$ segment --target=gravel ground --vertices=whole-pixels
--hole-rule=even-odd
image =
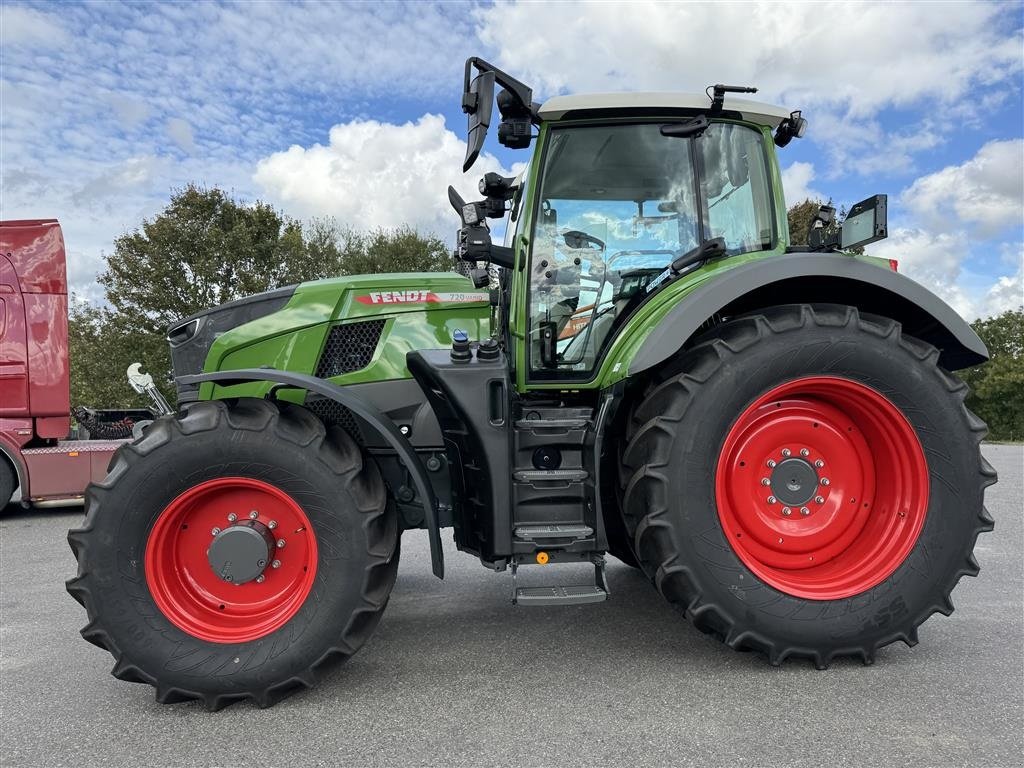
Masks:
[[[736,653],[701,635],[670,609],[637,572],[613,561],[608,573],[613,598],[604,604],[557,609],[513,607],[509,602],[510,576],[486,572],[476,561],[447,547],[448,576],[443,583],[430,576],[427,540],[419,531],[405,536],[398,584],[376,634],[359,654],[329,675],[316,690],[299,694],[266,711],[245,703],[211,714],[195,704],[158,706],[149,687],[118,682],[108,674],[111,658],[78,637],[85,613],[65,592],[63,582],[75,569],[64,535],[81,514],[10,509],[0,524],[0,757],[3,766],[243,766],[496,764],[593,765],[936,765],[1017,766],[1024,755],[1024,596],[1022,515],[1024,447],[988,444],[984,451],[1001,476],[986,498],[997,527],[976,546],[982,576],[963,580],[953,595],[957,609],[951,618],[935,616],[923,626],[918,647],[889,646],[871,667],[845,660],[820,673],[803,661],[772,668],[756,655]],[[564,567],[543,572],[544,581],[570,583],[588,577]]]

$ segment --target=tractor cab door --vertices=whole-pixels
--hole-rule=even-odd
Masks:
[[[677,257],[714,238],[723,237],[729,255],[773,248],[776,238],[765,135],[753,126],[715,122],[699,137],[663,136],[660,123],[552,126],[543,153],[528,264],[527,381],[588,381],[594,374],[604,351],[638,305],[656,290],[661,276]]]

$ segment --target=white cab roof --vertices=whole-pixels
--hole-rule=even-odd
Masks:
[[[593,110],[666,109],[696,109],[707,110],[712,102],[706,94],[659,92],[620,92],[560,96],[549,99],[541,105],[540,114],[542,119],[551,121],[560,119],[570,111]],[[723,108],[727,111],[740,112],[745,120],[774,128],[785,118],[789,117],[791,111],[781,107],[740,98],[733,98],[731,94],[726,94]]]

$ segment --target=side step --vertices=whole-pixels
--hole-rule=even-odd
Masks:
[[[606,591],[595,585],[575,585],[571,586],[536,587],[530,588],[517,588],[514,603],[529,606],[546,606],[593,603],[602,602],[608,598]]]
[[[579,524],[570,524],[568,525],[546,525],[522,526],[515,528],[514,533],[516,538],[524,540],[540,540],[566,538],[577,539],[584,539],[593,535],[594,531],[590,526]]]
[[[513,560],[511,564],[512,584],[512,603],[528,606],[550,606],[597,603],[605,601],[610,596],[605,576],[605,559],[603,554],[594,554],[591,559],[595,569],[595,585],[567,585],[544,587],[516,587],[517,561]]]

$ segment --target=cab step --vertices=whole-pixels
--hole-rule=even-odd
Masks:
[[[543,525],[521,526],[514,529],[515,538],[522,540],[542,540],[567,538],[576,540],[591,537],[594,532],[590,526],[579,524],[567,524],[563,525]]]
[[[520,470],[513,473],[514,481],[527,483],[540,482],[581,482],[589,477],[589,473],[582,469],[571,469],[535,470]]]
[[[595,585],[567,585],[565,586],[537,587],[523,587],[517,588],[514,600],[516,604],[528,606],[548,606],[595,603],[605,601],[608,596],[605,590]]]
[[[590,560],[594,567],[595,584],[591,585],[560,585],[540,587],[517,587],[516,580],[519,562],[513,558],[511,563],[512,587],[512,602],[517,605],[534,606],[550,606],[597,603],[605,601],[610,594],[605,576],[605,558],[603,553],[592,553]]]

